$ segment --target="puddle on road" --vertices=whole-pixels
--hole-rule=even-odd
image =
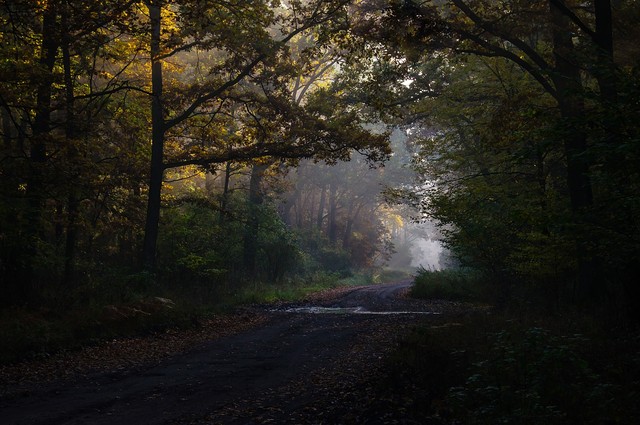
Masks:
[[[306,306],[304,307],[294,307],[283,309],[271,310],[276,312],[295,313],[320,314],[356,314],[379,315],[395,315],[410,314],[433,315],[438,315],[438,312],[412,311],[371,311],[367,310],[362,307],[328,307]]]

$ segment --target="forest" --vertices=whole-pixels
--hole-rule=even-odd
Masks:
[[[0,332],[4,341],[0,361],[5,362],[102,338],[154,329],[167,321],[188,326],[204,315],[245,303],[292,299],[323,288],[381,283],[415,274],[417,297],[456,295],[489,303],[501,311],[527,310],[556,317],[566,313],[593,317],[607,329],[636,327],[640,316],[640,87],[640,4],[635,0],[205,0],[5,0],[0,3]],[[427,261],[418,244],[435,249]],[[146,315],[172,308],[158,319]]]

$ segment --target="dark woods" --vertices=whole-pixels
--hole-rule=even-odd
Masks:
[[[388,198],[418,206],[421,216],[437,222],[456,265],[482,272],[493,284],[491,291],[499,302],[520,299],[556,308],[567,305],[596,306],[633,316],[640,293],[636,281],[640,251],[638,56],[636,23],[640,13],[634,1],[436,1],[316,1],[288,2],[144,1],[114,0],[95,4],[76,0],[20,1],[3,2],[0,12],[0,103],[2,144],[0,152],[0,275],[3,306],[74,305],[102,296],[115,298],[161,286],[185,286],[212,293],[244,281],[280,281],[327,271],[343,275],[380,266],[393,250],[390,241],[402,220],[378,195],[384,179]],[[388,134],[391,128],[402,129],[409,138],[396,146],[392,158]],[[409,162],[419,178],[415,182],[406,169]]]
[[[573,304],[606,311],[609,316],[637,316],[640,245],[638,222],[638,140],[640,111],[638,101],[638,50],[633,41],[638,36],[634,23],[640,12],[636,2],[509,1],[501,2],[457,1],[391,2],[383,14],[370,10],[359,31],[369,31],[389,56],[385,65],[375,64],[388,89],[379,93],[378,101],[388,114],[400,116],[421,151],[414,159],[415,170],[430,184],[399,193],[420,207],[424,215],[441,222],[445,242],[463,264],[483,271],[495,282],[493,292],[505,302],[515,299],[556,309]],[[364,57],[373,50],[372,43],[361,47]],[[383,79],[392,75],[402,75],[401,80]]]
[[[330,178],[316,165],[318,180],[291,170],[310,159],[331,163],[349,159],[357,148],[363,171],[389,156],[386,134],[363,131],[359,118],[332,90],[322,89],[337,60],[324,31],[341,31],[347,2],[306,2],[287,8],[272,7],[270,2],[230,5],[216,2],[110,1],[99,5],[65,0],[43,2],[20,1],[4,3],[0,11],[2,58],[0,93],[2,118],[0,269],[3,305],[72,305],[104,294],[106,299],[160,284],[215,287],[246,279],[281,280],[285,274],[308,273],[327,268],[344,273],[371,265],[382,251],[380,219],[372,212],[379,206],[374,187],[350,188],[348,171]]]

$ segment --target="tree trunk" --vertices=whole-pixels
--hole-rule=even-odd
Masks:
[[[245,228],[244,243],[244,265],[246,273],[250,277],[255,277],[257,273],[256,265],[258,245],[258,236],[260,224],[260,218],[259,211],[263,202],[262,182],[266,171],[271,164],[255,164],[252,168],[250,180],[249,193],[248,199],[249,205],[249,214],[247,224]]]
[[[337,201],[336,197],[337,193],[337,185],[333,182],[331,182],[329,190],[329,207],[328,222],[328,226],[327,230],[330,243],[334,245],[337,241]]]
[[[596,27],[595,36],[595,42],[597,46],[597,61],[595,73],[599,86],[601,99],[606,106],[615,105],[618,96],[617,89],[616,67],[614,61],[613,28],[613,20],[610,0],[594,0],[595,12],[595,23]]]
[[[316,224],[317,229],[321,231],[322,227],[324,219],[325,204],[326,196],[326,186],[327,185],[323,184],[320,188],[320,198],[319,205],[317,213]]]
[[[584,107],[583,88],[581,80],[580,69],[574,58],[575,54],[570,23],[568,18],[551,2],[551,12],[553,24],[553,36],[555,64],[553,80],[558,93],[558,102],[561,115],[569,128],[564,137],[565,142],[564,146],[567,159],[567,179],[571,205],[574,211],[579,211],[591,205],[593,201],[591,183],[589,175],[589,165],[585,156],[587,148],[587,136],[583,126],[578,123],[584,115]]]
[[[344,236],[342,240],[342,246],[344,249],[348,249],[351,242],[351,232],[353,228],[353,224],[360,215],[361,210],[364,205],[361,201],[356,209],[355,213],[353,212],[353,208],[356,202],[354,200],[349,207],[349,213],[347,216],[348,218],[346,227],[344,231]]]
[[[343,249],[349,249],[352,227],[354,218],[352,215],[355,204],[355,200],[351,200],[348,210],[347,215],[347,220],[343,236],[343,241],[342,245]],[[358,210],[359,212],[359,207]]]
[[[294,224],[292,218],[292,210],[295,204],[295,200],[298,192],[297,184],[294,192],[287,197],[285,201],[281,203],[279,209],[281,218],[286,225],[290,227]]]
[[[613,27],[613,20],[610,0],[596,0],[594,4],[595,8],[595,33],[594,40],[597,50],[597,55],[594,70],[594,75],[597,80],[600,92],[600,99],[604,114],[601,123],[604,133],[604,141],[609,147],[604,160],[606,169],[613,175],[619,175],[621,184],[616,185],[616,189],[623,192],[619,196],[623,198],[633,194],[624,194],[625,189],[631,187],[629,176],[625,171],[625,156],[616,148],[620,137],[620,128],[616,118],[620,115],[618,111],[618,79],[617,70],[614,60]],[[628,218],[635,221],[635,217]]]
[[[155,272],[157,242],[159,227],[161,203],[161,195],[164,167],[163,163],[164,137],[165,133],[162,101],[163,89],[162,63],[160,58],[161,9],[159,0],[154,0],[147,3],[151,25],[151,53],[152,75],[152,103],[151,107],[152,129],[152,145],[149,184],[149,189],[143,247],[143,269],[149,272]]]
[[[78,159],[78,153],[76,145],[78,134],[78,126],[76,121],[74,87],[73,78],[71,68],[71,57],[70,50],[71,38],[68,29],[68,5],[64,6],[62,16],[62,45],[66,106],[65,136],[68,144],[67,151],[68,152],[67,159],[71,169],[73,168]],[[66,285],[72,284],[75,278],[75,259],[77,239],[77,222],[79,211],[79,203],[75,185],[76,173],[72,171],[72,173],[69,177],[67,207],[64,272],[63,280]]]
[[[12,123],[11,112],[8,105],[0,107],[1,114],[3,134],[3,141],[4,147],[7,151],[11,151],[13,146],[13,127],[14,127]]]
[[[26,299],[31,298],[34,281],[34,273],[32,261],[38,254],[37,241],[43,237],[41,218],[45,194],[44,183],[44,170],[47,159],[47,141],[50,136],[51,124],[53,73],[58,48],[57,35],[57,2],[48,2],[43,15],[41,49],[39,61],[42,73],[37,90],[36,107],[29,152],[32,171],[28,179],[26,195],[28,200],[28,207],[26,237],[26,253],[20,278],[21,281],[15,282],[20,287],[17,294],[19,298]]]
[[[304,220],[305,208],[305,198],[300,190],[296,195],[296,227],[301,230],[303,225]]]
[[[223,185],[223,192],[221,197],[220,206],[219,224],[223,224],[226,220],[228,204],[229,188],[231,173],[231,162],[227,162],[225,168],[224,180]]]
[[[584,215],[593,203],[592,187],[590,177],[589,163],[587,157],[587,137],[584,127],[580,122],[584,115],[584,106],[583,89],[579,67],[575,60],[576,53],[573,46],[571,25],[568,17],[551,1],[550,6],[553,28],[553,52],[555,59],[555,65],[553,79],[557,92],[558,103],[561,116],[568,128],[564,133],[564,147],[567,163],[567,182],[574,221],[577,226],[576,240],[578,267],[578,278],[576,292],[577,298],[582,302],[592,299],[594,292],[595,277],[597,270],[595,262],[587,252],[591,237],[584,225]]]
[[[305,213],[302,224],[301,229],[306,228],[311,229],[309,228],[313,227],[314,218],[316,215],[315,207],[316,205],[316,192],[312,190],[306,191],[305,208]]]
[[[541,214],[545,217],[540,229],[541,233],[548,236],[550,235],[549,224],[546,218],[548,215],[547,188],[546,166],[544,154],[542,149],[540,146],[536,146],[536,180],[538,187],[539,205]]]

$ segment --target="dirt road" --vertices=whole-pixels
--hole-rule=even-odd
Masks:
[[[398,335],[419,321],[436,319],[443,305],[415,301],[402,296],[411,284],[407,282],[356,288],[337,297],[321,300],[313,304],[289,305],[266,311],[268,318],[266,324],[254,329],[206,343],[188,352],[173,356],[157,364],[135,369],[97,373],[63,382],[43,385],[0,400],[0,424],[233,424],[286,423],[364,423],[351,408],[355,397],[360,399],[380,367]],[[378,422],[368,423],[385,423],[381,417]]]

